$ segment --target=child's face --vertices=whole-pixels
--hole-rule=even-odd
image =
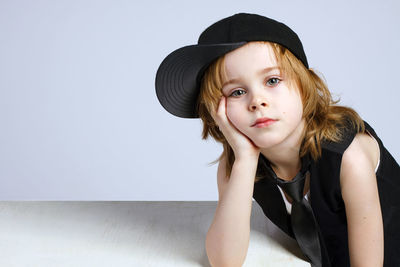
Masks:
[[[298,88],[289,88],[289,83],[280,73],[278,69],[273,69],[268,72],[263,70],[272,67],[277,66],[275,57],[272,50],[268,44],[256,43],[250,43],[227,54],[225,58],[225,68],[228,81],[234,79],[233,83],[225,83],[222,89],[223,94],[227,97],[226,112],[229,119],[234,126],[241,132],[251,139],[258,147],[268,149],[280,144],[284,146],[293,144],[299,141],[304,125],[302,117],[303,107],[300,94]],[[273,119],[272,123],[261,126],[254,126],[256,120],[262,118],[269,118]]]

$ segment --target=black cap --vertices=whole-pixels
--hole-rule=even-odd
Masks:
[[[157,97],[162,106],[173,115],[184,118],[198,118],[198,114],[196,108],[197,99],[199,95],[200,85],[201,79],[208,66],[215,60],[221,56],[251,41],[268,41],[280,44],[288,49],[308,68],[308,62],[301,42],[297,34],[284,24],[275,20],[255,14],[239,13],[218,21],[210,26],[202,32],[196,45],[191,45],[180,48],[169,54],[162,62],[157,71],[155,84]]]

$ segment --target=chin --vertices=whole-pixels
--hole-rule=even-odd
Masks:
[[[252,140],[255,145],[260,148],[269,148],[274,146],[282,142],[283,141],[282,138],[278,137],[273,137],[269,136],[264,138],[260,138],[252,139]]]

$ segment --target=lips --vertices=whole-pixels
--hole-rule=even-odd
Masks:
[[[260,118],[255,121],[255,123],[250,127],[263,127],[273,124],[276,120],[266,117],[262,118]]]

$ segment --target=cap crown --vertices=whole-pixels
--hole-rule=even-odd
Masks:
[[[198,40],[199,45],[217,44],[228,43],[233,43],[245,41],[247,42],[254,41],[268,41],[277,43],[287,48],[298,58],[302,61],[304,65],[308,68],[308,62],[301,42],[297,34],[284,24],[275,20],[262,16],[254,14],[243,13],[239,13],[223,19],[211,25],[202,32]]]

